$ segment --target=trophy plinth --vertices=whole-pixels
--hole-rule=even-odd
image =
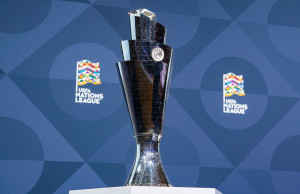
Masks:
[[[128,107],[135,136],[137,144],[137,152],[134,166],[126,184],[132,186],[156,186],[167,187],[171,186],[166,176],[160,159],[159,150],[159,145],[162,134],[164,111],[165,103],[167,96],[169,85],[172,65],[171,64],[173,49],[165,44],[166,30],[164,26],[156,22],[156,14],[145,9],[130,12],[131,33],[133,40],[129,40],[121,41],[121,45],[124,61],[117,63],[117,66],[122,84]]]

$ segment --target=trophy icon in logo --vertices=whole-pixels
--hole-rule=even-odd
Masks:
[[[117,63],[117,67],[122,84],[129,111],[137,145],[137,151],[134,165],[126,184],[130,186],[159,186],[166,187],[171,186],[164,171],[161,161],[159,151],[159,145],[162,135],[164,111],[170,80],[172,68],[172,57],[173,49],[165,44],[166,32],[166,28],[162,25],[156,22],[156,14],[146,9],[140,9],[129,13],[130,17],[130,23],[132,40],[127,40],[121,41],[121,47],[124,61]]]

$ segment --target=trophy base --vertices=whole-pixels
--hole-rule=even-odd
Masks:
[[[216,189],[212,188],[194,188],[174,187],[155,187],[135,186],[124,186],[126,187],[121,187],[101,188],[96,189],[78,190],[74,190],[69,192],[69,194],[155,194],[205,194],[223,194]]]
[[[169,184],[158,184],[154,185],[153,184],[149,185],[142,185],[144,186],[150,187],[148,186],[153,187],[173,187],[173,185]],[[132,184],[128,184],[125,186],[142,186],[140,185]]]
[[[127,178],[126,186],[134,186],[167,187],[171,187],[171,186],[166,175],[160,159],[159,150],[159,140],[158,135],[154,134],[148,135],[138,136],[137,141],[137,150],[135,163],[128,179]]]

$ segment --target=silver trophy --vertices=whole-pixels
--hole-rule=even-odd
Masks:
[[[160,158],[159,149],[159,145],[162,134],[164,111],[170,80],[172,68],[172,57],[173,49],[165,44],[166,32],[166,28],[162,25],[156,22],[156,15],[152,12],[146,9],[141,9],[129,13],[130,17],[130,23],[132,40],[127,40],[121,41],[121,45],[124,61],[117,63],[117,66],[125,95],[137,144],[137,150],[135,163],[126,184],[130,186],[156,186],[167,187],[171,186],[164,171]]]

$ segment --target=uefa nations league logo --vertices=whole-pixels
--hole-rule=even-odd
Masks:
[[[103,98],[103,94],[101,93],[93,93],[92,91],[92,87],[89,87],[90,84],[95,85],[99,85],[101,84],[100,75],[100,67],[99,63],[93,63],[88,60],[77,61],[76,78],[76,88],[75,99],[75,103],[83,103],[96,104],[100,104],[100,102]]]
[[[230,97],[234,95],[241,96],[239,97],[245,96],[244,87],[244,82],[243,75],[236,75],[233,73],[228,73],[223,75],[223,111],[224,113],[241,114],[245,114],[248,108],[248,104],[240,104],[234,99],[227,99]]]

